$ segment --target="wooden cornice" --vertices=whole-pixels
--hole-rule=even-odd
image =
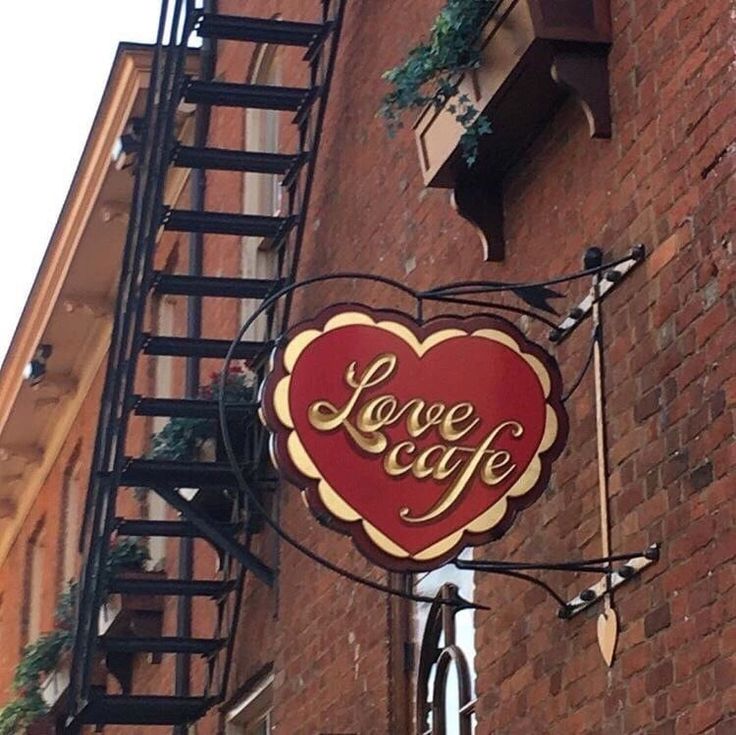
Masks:
[[[5,472],[0,500],[0,563],[5,559],[61,450],[105,357],[110,333],[110,309],[99,298],[82,294],[65,297],[63,291],[69,292],[69,277],[72,264],[81,262],[85,231],[92,221],[105,221],[100,192],[115,168],[110,156],[114,144],[148,84],[152,49],[146,46],[124,44],[119,47],[98,111],[62,210],[0,371],[0,449]],[[79,374],[49,372],[34,391],[24,388],[23,370],[34,355],[39,344],[46,342],[50,322],[63,314],[68,319],[71,302],[75,308],[92,311],[98,322],[79,356]],[[44,428],[43,435],[34,446],[18,444],[17,427],[27,417],[39,420],[40,411]],[[121,236],[104,244],[109,251],[104,262],[112,274],[118,270],[124,232],[121,227]],[[13,473],[19,474],[23,481],[12,483]],[[131,175],[118,172],[119,177]]]

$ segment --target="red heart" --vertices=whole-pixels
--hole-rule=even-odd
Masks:
[[[541,348],[527,341],[513,325],[496,317],[444,318],[420,326],[401,315],[368,311],[360,307],[342,306],[339,312],[331,309],[314,322],[299,327],[279,349],[264,392],[264,416],[275,437],[275,460],[293,482],[305,489],[309,505],[320,517],[331,516],[341,530],[351,534],[365,555],[384,566],[400,570],[432,568],[454,556],[461,546],[481,544],[501,535],[511,523],[516,510],[535,501],[547,483],[551,464],[564,446],[568,421],[560,400],[561,382],[556,364]]]

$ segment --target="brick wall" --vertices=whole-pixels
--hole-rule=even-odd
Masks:
[[[423,189],[411,134],[390,141],[375,113],[384,88],[379,76],[411,46],[440,3],[354,3],[349,9],[327,119],[300,276],[354,269],[390,276],[420,287],[455,278],[535,279],[578,268],[584,248],[595,242],[614,258],[643,241],[651,257],[606,304],[613,541],[615,551],[638,550],[655,541],[664,542],[663,561],[616,596],[622,627],[616,666],[607,672],[597,650],[594,611],[567,623],[556,620],[554,606],[538,591],[516,582],[491,578],[478,580],[477,597],[493,609],[477,616],[479,733],[726,733],[734,715],[733,662],[733,513],[726,491],[733,486],[734,328],[733,218],[725,205],[733,193],[734,149],[732,49],[728,41],[734,29],[728,4],[613,2],[615,43],[610,58],[615,135],[610,141],[590,141],[584,117],[573,103],[566,103],[509,176],[506,196],[507,258],[504,264],[485,264],[473,229],[453,215],[444,192]],[[389,677],[389,605],[383,597],[325,572],[285,545],[279,545],[280,576],[277,601],[254,582],[247,599],[236,664],[234,690],[272,660],[276,677],[275,731],[295,735],[323,733],[400,734],[399,707],[392,696],[399,683]],[[573,558],[600,553],[591,385],[585,384],[570,403],[571,441],[541,502],[523,513],[506,539],[478,553],[513,559]],[[307,514],[297,493],[284,491],[279,499],[282,523],[311,548],[354,571],[385,579],[354,553],[349,543],[318,526]],[[312,290],[297,299],[297,315],[308,315],[331,301],[353,298],[378,305],[402,306],[380,286],[341,284]],[[238,211],[243,179],[223,173],[209,178],[211,206]],[[585,328],[557,351],[567,381],[575,376],[587,351]],[[243,135],[241,115],[229,112],[214,117],[213,140],[217,145],[239,145]],[[249,52],[233,44],[222,45],[219,70],[227,79],[245,79]],[[262,12],[309,17],[313,3],[267,4]],[[552,574],[550,581],[572,598],[583,582]],[[225,2],[224,12],[244,12],[239,2]],[[583,292],[572,286],[570,302]]]
[[[95,380],[90,394],[80,407],[73,429],[69,434],[49,475],[8,555],[0,568],[0,594],[2,598],[2,630],[3,644],[0,653],[0,701],[7,701],[12,695],[12,676],[22,648],[27,642],[28,608],[26,591],[29,586],[27,556],[29,543],[38,529],[42,558],[42,574],[41,583],[44,590],[41,600],[41,631],[51,630],[58,594],[61,588],[63,557],[58,551],[66,542],[63,518],[63,495],[64,473],[73,465],[79,468],[80,476],[86,479],[89,471],[102,379],[100,373]]]
[[[300,276],[344,270],[360,270],[398,278],[417,288],[455,279],[533,280],[577,269],[586,246],[596,243],[612,258],[643,242],[650,257],[605,303],[613,537],[614,552],[640,550],[653,541],[663,542],[662,560],[615,596],[622,627],[615,666],[606,670],[596,645],[595,610],[563,623],[545,594],[520,582],[493,577],[477,578],[476,597],[492,609],[477,615],[478,735],[581,734],[722,735],[736,731],[734,553],[734,408],[736,404],[734,258],[734,131],[734,6],[727,0],[710,2],[612,0],[615,42],[610,57],[614,131],[611,141],[592,141],[580,110],[571,102],[563,106],[506,179],[507,256],[505,263],[487,264],[474,231],[451,211],[446,192],[423,188],[411,132],[390,141],[375,113],[385,88],[380,75],[409,49],[442,3],[372,1],[350,3],[324,133]],[[284,735],[404,735],[399,682],[392,664],[401,653],[390,633],[397,611],[384,596],[334,576],[265,533],[256,541],[258,553],[281,567],[277,591],[249,581],[236,648],[232,694],[270,665],[275,673],[275,732]],[[525,560],[575,558],[600,553],[592,388],[586,381],[567,406],[572,420],[569,444],[541,501],[521,515],[504,539],[476,552],[479,557]],[[386,575],[364,562],[348,542],[313,522],[296,491],[285,487],[278,498],[281,523],[310,548],[355,572],[386,582]],[[296,299],[296,316],[312,314],[325,303],[355,298],[379,306],[409,306],[381,287],[342,283],[312,290]],[[11,632],[1,655],[9,660],[19,648],[20,612],[9,605],[25,543],[20,537],[0,574],[4,628]],[[223,172],[208,176],[208,206],[224,211],[240,211],[243,177]],[[240,242],[223,236],[207,246],[209,274],[235,274],[240,268]],[[243,114],[231,110],[213,115],[210,145],[239,148],[244,134]],[[247,79],[251,50],[227,42],[220,47],[218,74],[232,81]],[[556,351],[567,383],[576,375],[588,351],[586,326]],[[45,515],[58,527],[58,487],[65,463],[63,455],[26,528]],[[239,319],[236,307],[227,304],[204,315],[207,335],[230,337]],[[317,2],[263,0],[257,13],[315,18]],[[70,453],[82,437],[82,464],[87,463],[96,405],[92,394],[67,445]],[[172,667],[139,663],[136,691],[154,691],[170,680]],[[582,588],[583,581],[553,574],[545,578],[570,598]],[[161,264],[178,243],[180,271],[186,267],[186,242],[170,238],[160,252]],[[220,733],[217,712],[198,726],[199,733]],[[221,0],[221,12],[248,13],[245,2]],[[284,59],[285,84],[297,83],[292,54]],[[141,423],[130,440],[140,448],[151,428]],[[212,620],[201,606],[195,622],[204,631]],[[212,559],[202,552],[196,564],[205,575]],[[0,687],[8,687],[7,666],[0,666]],[[570,287],[570,304],[582,294],[582,285]],[[173,549],[168,568],[177,568]]]
[[[616,596],[622,627],[616,665],[607,671],[596,642],[595,611],[566,623],[556,619],[554,606],[543,594],[521,583],[490,577],[478,581],[477,597],[493,609],[477,615],[479,733],[725,733],[734,728],[734,512],[728,496],[734,482],[734,288],[733,201],[734,143],[733,10],[727,2],[613,3],[615,44],[610,57],[614,130],[611,141],[590,141],[584,117],[573,103],[565,104],[510,175],[506,192],[507,261],[486,265],[472,229],[452,214],[445,192],[424,190],[410,132],[391,142],[374,114],[383,90],[380,73],[397,61],[429,21],[437,3],[356,3],[349,9],[327,121],[300,276],[350,269],[396,277],[418,287],[456,278],[535,279],[578,268],[585,248],[595,242],[614,258],[641,241],[651,254],[646,264],[605,302],[614,549],[636,551],[657,540],[663,543],[663,560]],[[386,599],[326,573],[282,546],[278,609],[272,635],[277,679],[276,732],[309,735],[325,732],[392,733]],[[506,538],[478,554],[513,559],[572,558],[600,553],[592,390],[588,381],[569,404],[572,422],[569,446],[543,499],[522,514]],[[345,542],[316,525],[307,515],[296,492],[281,497],[283,523],[312,548],[362,574],[370,571]],[[378,287],[342,284],[313,291],[298,300],[300,314],[311,314],[324,303],[352,298],[393,306],[395,297]],[[586,327],[556,352],[567,380],[574,378],[587,353]],[[584,582],[553,574],[548,579],[572,598]],[[572,286],[570,302],[583,292]]]

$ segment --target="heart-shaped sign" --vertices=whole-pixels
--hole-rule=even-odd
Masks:
[[[305,491],[307,502],[316,515],[350,534],[366,557],[387,568],[404,571],[434,568],[454,557],[465,545],[479,545],[500,536],[510,525],[517,510],[535,501],[548,482],[551,464],[563,448],[567,433],[567,417],[561,402],[561,381],[557,365],[545,351],[527,340],[512,324],[496,317],[445,317],[420,325],[407,316],[393,312],[375,312],[352,304],[326,310],[319,318],[292,330],[277,350],[262,395],[262,417],[272,433],[273,460],[288,479]]]

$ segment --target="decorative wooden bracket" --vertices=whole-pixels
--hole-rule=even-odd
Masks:
[[[587,52],[582,53],[574,51],[560,50],[554,54],[551,70],[551,76],[555,82],[572,93],[581,105],[589,123],[591,138],[611,138],[612,131],[608,67],[606,55]]]
[[[505,256],[503,195],[502,185],[489,185],[481,179],[476,180],[470,176],[459,180],[453,192],[451,200],[453,206],[459,215],[472,224],[478,232],[484,251],[484,260],[489,261],[503,261]]]

